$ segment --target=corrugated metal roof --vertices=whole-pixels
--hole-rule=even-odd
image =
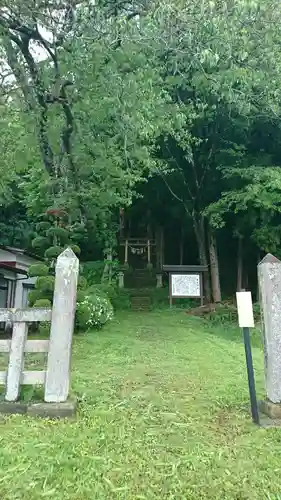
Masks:
[[[2,245],[0,243],[0,249],[16,254],[29,256],[30,257],[36,260],[38,260],[42,261],[43,259],[43,258],[24,249],[19,248],[15,247]]]

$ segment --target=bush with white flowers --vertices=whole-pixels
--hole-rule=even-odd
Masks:
[[[93,328],[99,329],[109,321],[113,319],[114,313],[112,305],[109,299],[105,295],[96,293],[95,295],[85,295],[82,300],[77,301],[76,312],[76,325],[77,329],[82,330],[87,330]]]

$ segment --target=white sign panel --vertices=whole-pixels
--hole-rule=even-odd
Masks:
[[[254,327],[254,321],[252,301],[251,292],[237,292],[236,295],[237,303],[238,317],[239,325],[241,328],[250,327],[248,328]]]
[[[172,297],[201,297],[200,282],[200,274],[171,274],[171,279]]]

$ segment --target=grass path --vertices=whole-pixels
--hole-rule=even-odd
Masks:
[[[17,416],[0,419],[0,500],[31,500],[49,498],[57,500],[139,500],[186,500],[214,499],[227,500],[281,500],[281,431],[259,429],[251,424],[248,406],[248,395],[243,346],[238,329],[210,327],[197,318],[190,319],[181,312],[166,312],[146,314],[125,314],[103,331],[90,333],[75,340],[73,363],[73,390],[80,398],[78,421],[72,423],[35,420]],[[259,393],[263,394],[263,365],[261,350],[256,346],[254,355]]]

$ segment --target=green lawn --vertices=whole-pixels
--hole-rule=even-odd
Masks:
[[[248,405],[248,394],[243,345],[239,329],[215,328],[196,318],[190,318],[182,311],[176,312],[165,311],[151,314],[124,314],[103,331],[90,333],[75,339],[74,346],[72,388],[80,399],[78,419],[74,422],[34,420],[17,416],[1,419],[0,468],[0,500],[31,500],[49,498],[56,500],[105,500],[169,499],[188,500],[211,499],[230,500],[281,499],[281,430],[256,428],[251,422]],[[254,356],[259,397],[263,395],[263,359],[259,347],[255,347]]]

